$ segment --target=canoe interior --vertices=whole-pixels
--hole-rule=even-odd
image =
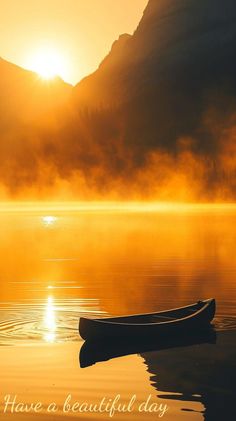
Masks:
[[[193,305],[185,307],[172,310],[146,314],[130,316],[116,317],[110,318],[94,319],[98,321],[100,320],[105,322],[114,324],[116,323],[121,324],[119,323],[130,324],[156,324],[162,322],[166,322],[184,318],[192,315],[202,309],[206,305],[206,301],[202,301]]]

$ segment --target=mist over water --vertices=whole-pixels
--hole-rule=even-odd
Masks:
[[[0,216],[1,236],[0,240],[1,248],[0,270],[1,274],[1,307],[0,340],[3,343],[46,341],[50,342],[78,340],[78,320],[81,315],[101,316],[149,312],[188,304],[201,299],[215,297],[217,301],[217,312],[216,323],[217,329],[234,328],[236,316],[234,302],[236,294],[235,283],[236,266],[234,256],[236,210],[232,207],[193,207],[191,208],[163,209],[148,211],[103,209],[94,211],[28,210],[1,212]]]

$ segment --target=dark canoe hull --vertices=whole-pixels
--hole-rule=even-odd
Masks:
[[[141,336],[152,337],[155,335],[159,335],[162,337],[166,335],[173,335],[182,333],[187,334],[193,330],[197,330],[206,327],[213,320],[215,313],[215,299],[210,299],[188,306],[162,312],[139,315],[119,317],[103,319],[95,319],[81,318],[79,325],[79,332],[82,338],[86,340],[89,340],[101,337],[107,338],[108,337],[132,337],[136,338]]]

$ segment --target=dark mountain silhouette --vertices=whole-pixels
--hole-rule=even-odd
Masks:
[[[0,59],[0,90],[1,94],[0,111],[0,127],[10,125],[14,125],[21,122],[27,123],[31,123],[46,114],[55,112],[60,106],[64,106],[69,99],[72,88],[73,87],[67,84],[58,77],[47,81],[40,78],[40,76],[33,72],[21,68],[1,58]]]
[[[229,103],[229,96],[234,99],[236,92],[236,59],[235,55],[236,39],[236,4],[234,0],[226,0],[223,4],[222,0],[150,0],[139,25],[133,36],[122,35],[114,44],[110,53],[101,64],[98,70],[77,85],[75,94],[78,106],[93,109],[121,107],[120,113],[124,120],[122,126],[128,142],[149,146],[161,146],[174,149],[179,136],[194,135],[198,132],[202,117],[207,108],[214,103],[222,110],[222,102]],[[201,148],[211,149],[212,143],[210,138],[201,140]]]
[[[133,36],[123,35],[114,43],[110,53],[101,64],[98,70],[77,85],[77,95],[79,100],[91,106],[107,106],[128,101],[133,97],[149,90],[157,95],[157,101],[160,93],[171,94],[175,98],[175,90],[190,95],[195,92],[201,93],[196,89],[205,89],[209,91],[220,83],[235,84],[234,72],[236,63],[234,55],[236,32],[235,26],[236,14],[236,8],[234,0],[226,0],[223,7],[222,0],[150,0],[139,25]],[[174,93],[171,88],[175,88]]]
[[[236,150],[234,141],[236,130],[236,4],[234,0],[150,0],[134,35],[123,34],[113,45],[110,53],[95,72],[83,80],[73,89],[58,78],[49,83],[42,82],[34,73],[23,70],[3,60],[0,61],[0,88],[2,98],[0,108],[0,153],[5,164],[0,170],[0,180],[12,191],[21,191],[21,186],[42,186],[63,180],[78,198],[142,198],[194,200],[229,199],[235,198],[236,174]]]

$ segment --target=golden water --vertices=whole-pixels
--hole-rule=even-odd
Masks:
[[[216,355],[223,359],[230,358],[222,352],[227,341],[236,349],[232,337],[236,324],[236,262],[235,255],[236,233],[236,209],[230,206],[218,207],[150,207],[117,209],[113,208],[61,209],[38,209],[32,208],[6,209],[0,213],[0,325],[1,360],[0,367],[2,375],[1,386],[4,394],[21,390],[24,383],[23,399],[27,400],[39,398],[49,402],[55,393],[60,402],[70,391],[81,398],[93,399],[104,394],[112,396],[120,392],[127,401],[131,394],[136,393],[140,401],[152,393],[153,397],[164,395],[163,399],[171,407],[163,420],[202,419],[207,406],[212,409],[212,402],[215,398],[205,394],[195,373],[193,355],[203,363],[198,370],[207,369],[206,360],[210,350],[215,356],[216,363],[215,372],[221,367]],[[119,358],[84,369],[79,368],[79,352],[82,342],[78,334],[78,320],[81,315],[100,316],[147,312],[184,305],[213,296],[217,301],[217,312],[215,324],[220,340],[219,345],[202,345],[182,349],[147,353]],[[144,414],[116,415],[116,419],[144,419]],[[185,369],[192,373],[191,386],[186,386]],[[145,413],[145,419],[154,419],[155,415]],[[228,330],[229,338],[224,336],[224,330]],[[39,366],[42,358],[44,368]]]

